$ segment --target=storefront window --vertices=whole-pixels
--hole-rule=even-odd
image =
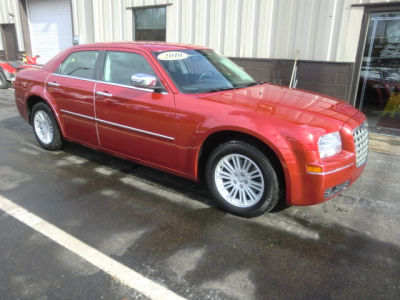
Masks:
[[[387,130],[397,135],[400,135],[400,12],[388,12],[384,13],[372,13],[369,25],[368,32],[361,69],[357,99],[360,109],[367,115],[370,127],[378,132]]]

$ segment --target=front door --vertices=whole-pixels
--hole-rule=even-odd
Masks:
[[[108,51],[105,57],[102,78],[96,85],[95,106],[99,138],[102,147],[117,153],[157,165],[169,168],[176,168],[175,135],[176,133],[174,96],[171,92],[157,93],[150,90],[134,88],[131,84],[131,75],[138,73],[157,75],[145,57],[139,53],[132,52]]]
[[[371,14],[366,43],[363,56],[357,98],[359,108],[366,114],[372,131],[400,135],[400,12],[380,12]]]
[[[66,137],[87,144],[94,146],[98,146],[94,108],[95,71],[96,62],[99,55],[99,51],[78,51],[70,54],[60,66],[56,72],[48,77],[46,84],[47,90],[55,101],[61,114],[61,119]]]

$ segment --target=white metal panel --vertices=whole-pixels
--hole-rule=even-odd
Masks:
[[[225,10],[221,12],[225,21],[224,24],[225,28],[224,32],[224,36],[222,36],[223,45],[222,49],[223,49],[222,53],[229,56],[234,56],[235,48],[235,41],[236,29],[235,22],[237,19],[237,15],[236,10],[237,4],[236,4],[238,0],[226,0],[225,6]]]
[[[71,46],[72,46],[72,29],[70,3],[70,0],[60,0],[56,1],[48,0],[30,0],[27,2],[28,8],[28,16],[32,50],[32,55],[41,55],[37,62],[41,63],[45,63],[59,52]]]
[[[176,0],[174,4],[174,5],[169,6],[167,7],[166,16],[166,24],[167,22],[166,31],[166,38],[168,41],[176,43],[181,40],[181,32],[182,16],[181,12],[182,6],[182,0]]]
[[[204,45],[215,49],[228,56],[269,58],[280,59],[293,59],[297,50],[300,50],[300,59],[330,61],[354,61],[358,44],[362,17],[364,11],[362,7],[351,7],[352,4],[382,2],[382,0],[95,0],[72,0],[74,12],[78,17],[74,16],[74,22],[75,34],[80,35],[83,42],[90,41],[133,40],[133,16],[131,7],[157,5],[171,3],[167,7],[166,36],[168,42],[173,42]],[[93,19],[91,27],[88,23],[91,15]],[[92,2],[91,6],[87,5],[87,1]]]
[[[208,35],[208,43],[206,46],[210,47],[209,46],[213,45],[213,46],[216,50],[220,50],[218,49],[219,41],[219,36],[220,16],[219,9],[220,5],[220,1],[212,0],[210,1],[209,12]]]
[[[225,14],[226,8],[226,0],[220,0],[219,9],[219,20],[218,33],[219,31],[218,38],[218,50],[222,53],[224,53],[225,47],[224,39],[226,32],[225,27],[226,29],[226,12]]]
[[[347,61],[354,62],[356,58],[357,49],[358,43],[353,42],[359,39],[359,35],[361,27],[363,15],[363,7],[356,7],[351,9],[350,16],[350,20],[345,38],[345,42],[342,44],[341,53],[343,53],[341,57],[337,57],[339,61]]]
[[[89,43],[94,42],[94,30],[93,25],[94,27],[93,12],[93,0],[71,0],[72,8],[74,35],[79,37],[79,43]]]

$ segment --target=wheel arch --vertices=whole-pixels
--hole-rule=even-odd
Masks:
[[[49,106],[49,107],[53,113],[54,116],[60,130],[64,137],[64,133],[63,128],[60,121],[58,113],[56,111],[54,106],[48,101],[43,97],[36,94],[31,94],[33,95],[28,96],[26,100],[26,108],[28,120],[29,124],[31,124],[31,117],[32,109],[36,103],[42,102]]]
[[[28,116],[29,123],[31,123],[31,117],[32,109],[34,105],[40,102],[42,102],[50,106],[51,107],[43,98],[37,95],[32,95],[27,98],[26,103],[27,116]]]
[[[204,181],[205,171],[205,166],[208,158],[211,153],[216,147],[222,143],[234,140],[242,141],[254,146],[267,156],[270,160],[274,168],[277,172],[278,177],[280,186],[282,187],[281,192],[285,191],[287,183],[288,178],[286,175],[285,167],[284,169],[285,164],[282,157],[271,148],[268,144],[256,137],[249,134],[237,131],[225,130],[212,133],[203,142],[199,151],[197,162],[198,177],[200,181]],[[281,194],[279,198],[283,199],[284,194]]]

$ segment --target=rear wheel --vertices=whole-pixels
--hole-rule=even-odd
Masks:
[[[2,70],[0,68],[0,89],[6,89],[10,87],[11,85],[11,84],[7,79],[4,74]]]
[[[229,212],[238,215],[246,217],[253,217],[261,214],[274,208],[279,200],[279,183],[277,174],[267,156],[257,148],[251,145],[241,141],[230,141],[219,146],[210,154],[206,166],[206,180],[209,188],[220,207]]]
[[[52,112],[48,105],[42,102],[33,105],[31,117],[31,122],[35,136],[40,145],[45,149],[50,150],[57,150],[61,149],[63,143],[61,134],[58,125]]]

